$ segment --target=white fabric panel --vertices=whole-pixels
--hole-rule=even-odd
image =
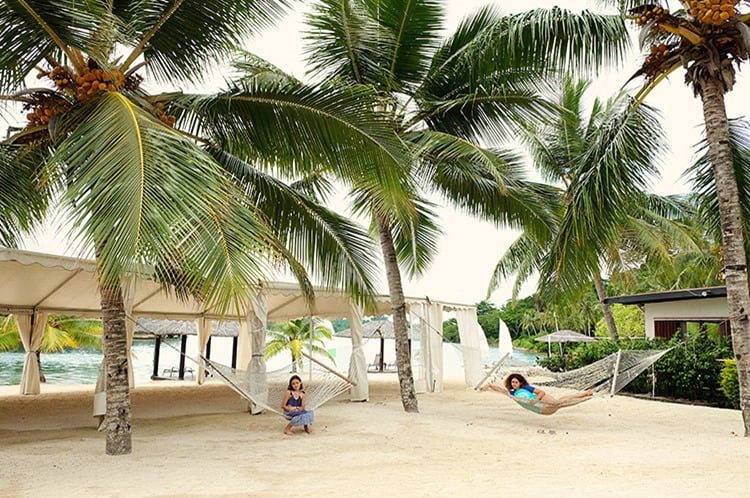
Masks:
[[[498,343],[499,355],[501,358],[506,354],[511,358],[513,354],[513,350],[512,339],[507,325],[502,319],[498,318],[499,322],[499,332]]]
[[[350,401],[367,401],[369,398],[369,386],[367,374],[367,362],[363,346],[363,332],[362,323],[364,315],[362,308],[354,303],[350,301],[349,310],[349,316],[352,347],[352,352],[350,357],[349,372],[349,377],[358,384],[350,389]]]
[[[482,343],[481,339],[484,335],[477,321],[476,308],[473,307],[469,308],[455,309],[464,362],[464,367],[465,379],[467,386],[473,387],[483,378],[482,357],[481,347]],[[484,341],[486,344],[486,337]]]
[[[443,376],[444,372],[443,363],[443,338],[442,334],[443,310],[442,305],[434,303],[427,305],[427,317],[429,328],[428,340],[429,346],[429,364],[428,391],[433,392],[442,392],[443,388]]]
[[[408,305],[409,321],[409,334],[411,341],[411,363],[415,390],[418,394],[426,391],[426,369],[425,352],[426,341],[423,340],[426,333],[425,321],[423,321],[424,311],[422,303],[411,303]]]
[[[251,381],[251,385],[255,386],[256,398],[266,403],[268,400],[268,391],[266,373],[265,349],[268,306],[267,295],[263,289],[251,296],[251,309],[248,310],[247,317],[251,339],[251,348],[252,354],[247,371]],[[251,402],[249,411],[253,414],[261,413],[264,408]]]
[[[14,314],[14,316],[25,352],[25,356],[20,385],[20,394],[40,394],[40,371],[38,359],[36,354],[40,347],[47,322],[47,313],[41,313],[29,314],[26,313],[22,314]]]
[[[105,371],[106,369],[104,359],[102,359],[99,369],[95,388],[93,406],[93,417],[106,416],[106,392]]]

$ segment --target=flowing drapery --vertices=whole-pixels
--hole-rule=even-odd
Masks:
[[[369,386],[367,376],[367,362],[363,346],[363,329],[362,324],[364,315],[362,308],[354,303],[350,303],[349,307],[352,350],[349,367],[349,377],[356,381],[356,386],[353,386],[350,391],[351,395],[350,397],[351,401],[367,401],[369,398]]]
[[[25,352],[24,364],[22,372],[20,387],[20,394],[27,395],[31,395],[40,394],[40,368],[37,354],[40,348],[47,322],[47,313],[41,312],[32,314],[30,313],[14,314],[14,316]]]

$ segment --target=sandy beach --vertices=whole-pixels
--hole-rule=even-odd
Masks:
[[[17,497],[95,496],[99,497],[306,496],[344,497],[423,496],[579,496],[742,497],[750,494],[750,439],[742,437],[742,420],[738,411],[675,404],[621,396],[597,398],[547,417],[531,414],[500,394],[469,390],[459,378],[448,381],[443,392],[419,394],[420,414],[407,414],[402,410],[395,374],[370,375],[370,402],[353,403],[340,396],[317,409],[313,434],[281,435],[285,421],[276,414],[249,415],[244,400],[215,379],[201,387],[190,382],[170,382],[136,387],[133,392],[133,454],[116,457],[104,455],[104,435],[96,431],[91,412],[92,386],[44,386],[41,396],[18,396],[16,386],[0,387],[0,459],[3,463],[0,496]]]

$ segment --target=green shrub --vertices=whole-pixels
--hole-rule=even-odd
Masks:
[[[720,383],[722,392],[727,399],[730,407],[736,409],[740,409],[740,404],[739,383],[738,372],[735,360],[725,359],[723,362],[723,367],[721,371],[721,381]]]
[[[673,338],[669,344],[675,348],[654,365],[657,378],[656,394],[670,397],[709,401],[725,406],[726,401],[720,390],[721,372],[723,365],[720,359],[731,355],[723,343],[718,344],[703,334],[689,337],[687,343],[682,343],[679,338]]]

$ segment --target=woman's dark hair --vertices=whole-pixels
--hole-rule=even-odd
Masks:
[[[519,387],[523,387],[529,384],[523,375],[516,373],[512,373],[505,378],[504,385],[508,391],[512,391],[512,387],[511,382],[514,378],[518,380],[520,385]]]
[[[304,391],[304,387],[301,378],[297,375],[295,374],[290,377],[288,385],[288,389],[289,391],[293,391],[292,382],[294,379],[299,380],[300,384],[300,391]]]

